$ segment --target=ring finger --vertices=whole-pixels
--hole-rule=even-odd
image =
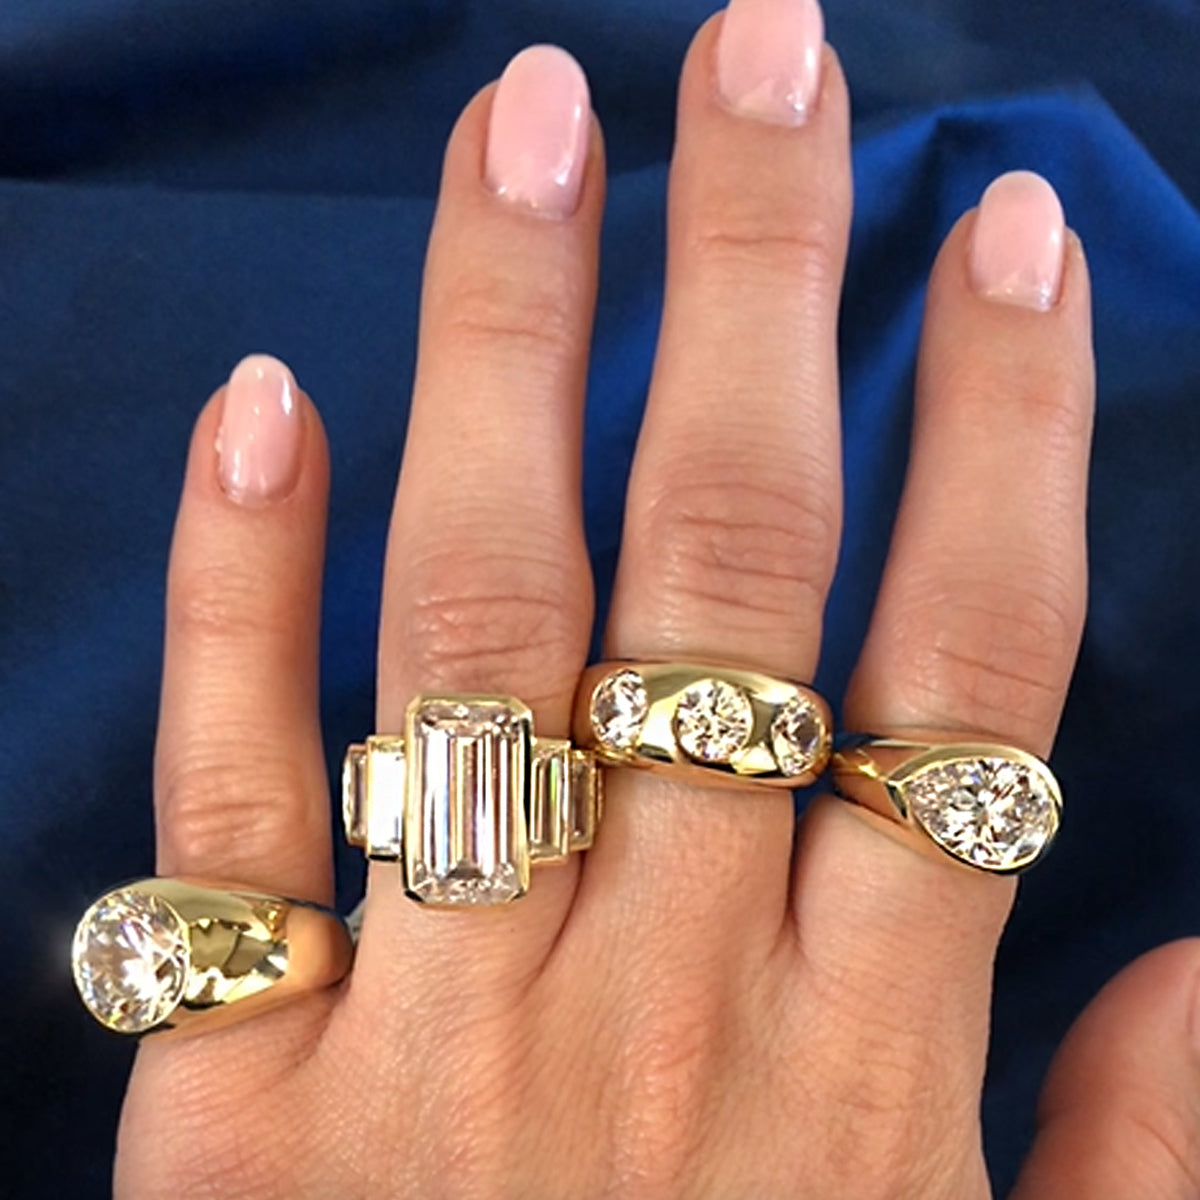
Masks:
[[[419,693],[475,693],[513,695],[532,708],[537,735],[565,736],[576,679],[585,659],[592,618],[592,590],[582,526],[581,437],[586,358],[594,300],[603,179],[601,150],[582,71],[564,51],[541,45],[517,55],[496,87],[486,89],[467,107],[450,139],[426,266],[417,378],[389,539],[379,649],[378,729],[401,733],[408,703]],[[561,924],[577,875],[573,865],[540,872],[519,907],[433,912],[406,899],[395,864],[372,865],[363,933],[350,996],[351,1010],[373,1020],[380,1011],[415,1020],[407,1005],[437,1016],[436,998],[460,997],[476,970],[479,995],[503,995],[506,982],[532,971]],[[418,963],[425,983],[419,994],[404,985]]]

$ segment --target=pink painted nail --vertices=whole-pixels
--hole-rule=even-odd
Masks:
[[[793,126],[802,124],[810,115],[818,93],[824,32],[823,14],[817,0],[730,0],[724,15],[716,51],[717,83],[724,101],[734,112],[770,123]]]
[[[1065,226],[1062,206],[1052,186],[1040,176],[1029,171],[1016,171],[998,177],[984,192],[977,214],[970,251],[970,272],[974,289],[985,298],[1042,311],[1050,310],[1058,300],[1063,266]]]
[[[281,361],[266,355],[248,356],[234,368],[227,385],[217,443],[219,481],[226,494],[237,503],[249,506],[262,506],[285,496],[293,488],[300,467],[301,421],[296,402],[296,382],[290,370]]]
[[[546,216],[567,217],[577,208],[587,154],[590,125],[590,103],[587,82],[581,67],[566,51],[550,45],[537,45],[522,51],[509,63],[502,76],[494,96],[487,141],[485,174],[488,185],[499,195],[515,204]]]

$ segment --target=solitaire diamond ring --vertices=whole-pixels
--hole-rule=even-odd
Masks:
[[[1024,871],[1042,858],[1060,829],[1062,799],[1059,785],[1047,765],[1033,755],[1000,743],[889,739],[854,735],[841,742],[830,763],[837,794],[884,817],[908,831],[910,843],[927,852],[986,872],[1006,874]]]
[[[77,990],[90,1013],[112,1031],[134,1034],[171,1029],[197,1031],[232,1023],[336,982],[348,971],[354,949],[348,929],[334,913],[316,905],[233,886],[170,878],[153,878],[130,883],[107,892],[88,909],[77,926],[72,945],[72,968]]]

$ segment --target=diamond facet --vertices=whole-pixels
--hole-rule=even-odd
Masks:
[[[366,775],[367,771],[367,749],[365,745],[350,745],[344,759],[342,777],[342,804],[343,826],[347,842],[351,845],[360,847],[366,845],[367,805]]]
[[[624,669],[606,677],[593,692],[590,711],[592,726],[598,740],[609,749],[626,752],[634,747],[648,711],[648,698],[643,680],[636,671]]]
[[[905,781],[902,788],[917,820],[940,846],[965,862],[992,870],[1015,870],[1033,861],[1056,834],[1059,822],[1058,808],[1044,774],[1027,765],[999,757],[976,757],[931,765]]]
[[[103,897],[87,911],[76,930],[73,945],[72,960],[75,983],[87,1008],[105,1025],[120,1032],[141,1033],[166,1020],[185,995],[189,963],[189,942],[187,928],[177,913],[160,897],[132,890],[120,890]]]
[[[405,739],[387,735],[375,735],[367,739],[365,764],[356,781],[361,790],[359,802],[363,813],[363,846],[369,858],[378,861],[397,861],[402,853],[402,824],[408,772]]]
[[[590,848],[593,842],[601,804],[601,778],[593,755],[572,749],[569,760],[569,803],[566,816],[569,829],[569,849],[573,851]]]
[[[501,698],[428,698],[414,702],[408,721],[410,755],[403,841],[408,892],[424,902],[445,905],[501,904],[521,896],[528,888],[530,863],[525,814],[533,719],[524,705]]]
[[[676,736],[680,745],[689,757],[704,762],[726,762],[747,744],[753,724],[753,710],[749,698],[741,688],[720,679],[708,678],[691,685],[681,695],[676,705],[673,718]]]
[[[570,848],[567,811],[571,802],[570,743],[566,740],[537,738],[534,742],[533,750],[531,786],[529,800],[529,842],[531,854],[536,861],[558,861],[566,858]]]
[[[770,727],[771,746],[780,770],[787,776],[798,776],[815,768],[825,740],[824,720],[816,705],[805,695],[797,695],[785,702],[778,711]]]

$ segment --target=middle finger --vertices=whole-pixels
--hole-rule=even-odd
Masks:
[[[847,94],[838,63],[823,41],[823,21],[815,0],[737,0],[699,32],[681,79],[677,144],[671,170],[666,301],[655,371],[629,488],[625,531],[608,632],[608,650],[614,657],[729,662],[807,681],[816,666],[824,601],[836,556],[841,516],[836,324],[851,208]],[[723,927],[744,940],[748,929],[778,931],[786,898],[793,820],[791,795],[693,789],[684,797],[668,780],[610,771],[605,823],[585,869],[584,887],[602,878],[605,893],[657,893],[651,909],[699,923],[711,945],[711,914],[719,905]]]

